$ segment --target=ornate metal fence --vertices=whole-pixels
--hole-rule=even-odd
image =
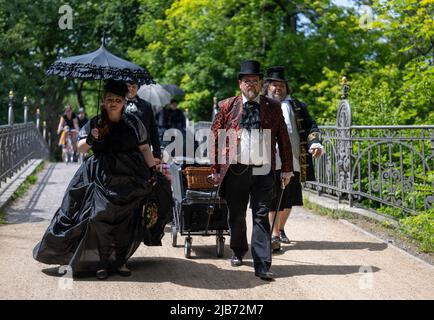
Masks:
[[[23,167],[26,163],[32,159],[47,159],[49,156],[49,149],[47,144],[37,125],[31,122],[27,122],[18,124],[13,124],[13,115],[12,100],[13,96],[11,91],[10,97],[9,110],[9,118],[8,125],[0,125],[0,185]],[[24,119],[27,120],[27,108],[25,108],[25,112]],[[39,118],[37,116],[37,123],[39,122]],[[24,102],[28,102],[26,98]],[[45,126],[44,128],[44,136],[45,134]]]
[[[353,126],[351,122],[351,109],[345,93],[339,105],[336,126],[324,126],[320,127],[326,154],[318,160],[314,160],[317,181],[313,182],[306,182],[305,187],[316,191],[320,194],[327,194],[335,197],[339,200],[347,200],[351,206],[365,201],[371,207],[391,206],[399,209],[404,213],[416,214],[421,211],[431,208],[434,204],[434,182],[427,179],[428,172],[434,173],[434,126]]]

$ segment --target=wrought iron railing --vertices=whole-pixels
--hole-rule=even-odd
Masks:
[[[26,163],[32,159],[47,159],[49,156],[49,151],[48,146],[34,123],[24,123],[20,124],[15,124],[11,126],[8,125],[0,126],[0,185],[23,167]]]
[[[316,190],[320,194],[327,194],[335,197],[339,200],[347,200],[351,207],[357,203],[366,202],[369,207],[373,208],[387,206],[398,208],[401,212],[415,214],[433,207],[434,203],[434,182],[427,179],[427,174],[434,171],[434,125],[418,126],[353,126],[351,122],[351,109],[345,93],[339,105],[336,126],[320,126],[321,134],[326,153],[318,160],[314,160],[316,182],[305,182],[305,188]]]
[[[24,112],[25,123],[14,124],[12,100],[13,96],[12,91],[9,96],[8,125],[0,125],[0,185],[7,180],[6,179],[11,177],[32,159],[45,159],[49,158],[49,148],[45,139],[46,137],[46,125],[44,124],[44,132],[42,135],[39,130],[39,112],[37,112],[36,124],[31,122],[27,122],[27,104]],[[23,101],[27,103],[27,98]]]

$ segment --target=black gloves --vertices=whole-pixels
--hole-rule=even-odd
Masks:
[[[153,185],[155,185],[157,181],[157,174],[156,176],[157,170],[155,165],[149,168],[150,172],[150,179],[148,181]]]
[[[86,143],[90,146],[92,146],[94,142],[94,138],[92,134],[91,133],[87,136],[86,141]]]

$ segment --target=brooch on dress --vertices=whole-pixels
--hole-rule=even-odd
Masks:
[[[154,202],[148,202],[143,206],[142,215],[142,222],[143,226],[149,229],[153,227],[157,221],[158,215],[158,208],[156,203]]]

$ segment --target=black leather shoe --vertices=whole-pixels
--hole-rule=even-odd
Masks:
[[[265,281],[273,281],[275,278],[275,274],[269,271],[261,273],[259,273],[255,272],[255,276],[256,276]]]
[[[287,244],[290,244],[291,241],[289,239],[286,235],[284,231],[285,230],[279,230],[279,236],[280,242]]]
[[[280,238],[277,236],[273,236],[271,240],[272,251],[275,252],[277,252],[281,250]]]
[[[120,259],[117,259],[117,265],[119,266],[116,270],[116,271],[119,275],[123,277],[127,277],[131,276],[131,272],[126,265],[126,262],[122,263],[118,262],[123,260]]]
[[[243,264],[242,257],[239,257],[234,255],[233,257],[232,255],[231,262],[231,266],[233,267],[237,267],[242,265]]]
[[[107,270],[105,269],[101,269],[97,271],[96,274],[97,279],[102,280],[106,279],[107,278],[109,274]]]
[[[119,275],[123,277],[127,277],[131,276],[131,271],[129,270],[122,270],[118,269],[117,271]]]

